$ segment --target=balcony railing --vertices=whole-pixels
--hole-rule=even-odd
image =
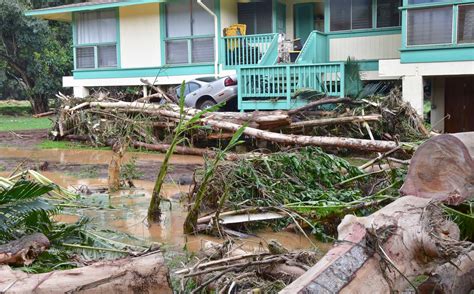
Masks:
[[[328,40],[327,35],[318,31],[313,31],[308,38],[303,47],[295,63],[300,64],[305,64],[324,63],[329,61],[328,56]]]
[[[230,69],[245,65],[271,65],[275,63],[278,57],[278,34],[257,34],[259,35],[235,36],[223,37],[223,48],[224,52],[223,56],[224,60],[223,63],[226,69]]]
[[[321,95],[344,97],[344,63],[330,63],[299,65],[250,66],[243,66],[238,69],[239,90],[238,93],[238,106],[240,110],[289,109],[303,105],[310,102],[298,96],[298,91],[302,89],[311,89],[321,93]]]

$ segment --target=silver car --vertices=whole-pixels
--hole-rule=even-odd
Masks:
[[[188,107],[193,107],[199,109],[205,109],[222,102],[229,102],[237,97],[237,80],[236,76],[227,76],[222,78],[208,77],[199,78],[185,82],[185,89],[184,93],[185,97],[185,105]],[[181,90],[181,85],[174,89],[178,98]]]

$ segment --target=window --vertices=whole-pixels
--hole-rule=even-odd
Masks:
[[[214,18],[206,11],[194,0],[186,0],[184,1],[176,1],[166,5],[166,30],[167,38],[165,42],[166,62],[168,64],[205,63],[214,61]],[[210,8],[213,9],[214,0],[204,0],[203,3]]]
[[[402,4],[400,0],[377,0],[377,28],[389,27],[393,27],[400,26],[400,13],[398,9]]]
[[[459,23],[458,24],[458,43],[474,43],[474,5],[460,5],[458,8],[459,13],[458,18]]]
[[[451,5],[448,7],[444,7],[420,9],[413,9],[408,11],[407,34],[407,45],[417,45],[440,44],[452,43],[452,20],[453,14]]]
[[[336,31],[358,29],[363,29],[372,28],[372,4],[371,0],[330,0],[330,25],[331,31]]]
[[[272,33],[273,29],[272,18],[273,18],[272,11],[272,0],[262,0],[262,1],[246,3],[238,3],[238,23],[247,25],[246,32],[247,35],[258,34],[263,34]]]
[[[116,14],[114,10],[106,10],[102,11],[98,11],[79,13],[75,14],[76,26],[76,41],[75,45],[76,55],[76,68],[80,69],[103,68],[110,68],[117,67],[117,25]]]
[[[453,0],[409,0],[408,3],[411,4],[418,4],[427,3],[444,2],[449,2]]]

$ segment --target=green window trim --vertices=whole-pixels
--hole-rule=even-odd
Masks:
[[[115,8],[103,9],[101,10],[109,10],[115,12],[116,26],[116,42],[89,43],[81,44],[79,46],[77,37],[77,24],[76,13],[82,13],[80,12],[72,13],[72,24],[73,46],[72,44],[74,66],[73,64],[74,71],[88,71],[92,70],[113,69],[121,69],[121,54],[120,31],[120,14],[119,7]],[[116,56],[117,60],[116,62],[116,66],[110,67],[99,67],[98,56],[98,47],[101,46],[113,46],[113,44],[116,48]],[[77,48],[87,48],[92,46],[94,49],[94,68],[77,68]]]

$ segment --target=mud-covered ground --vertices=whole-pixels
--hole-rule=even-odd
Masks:
[[[17,131],[13,132],[0,132],[0,147],[12,147],[31,148],[35,147],[43,141],[47,139],[48,134],[48,130],[41,129],[39,130]]]

